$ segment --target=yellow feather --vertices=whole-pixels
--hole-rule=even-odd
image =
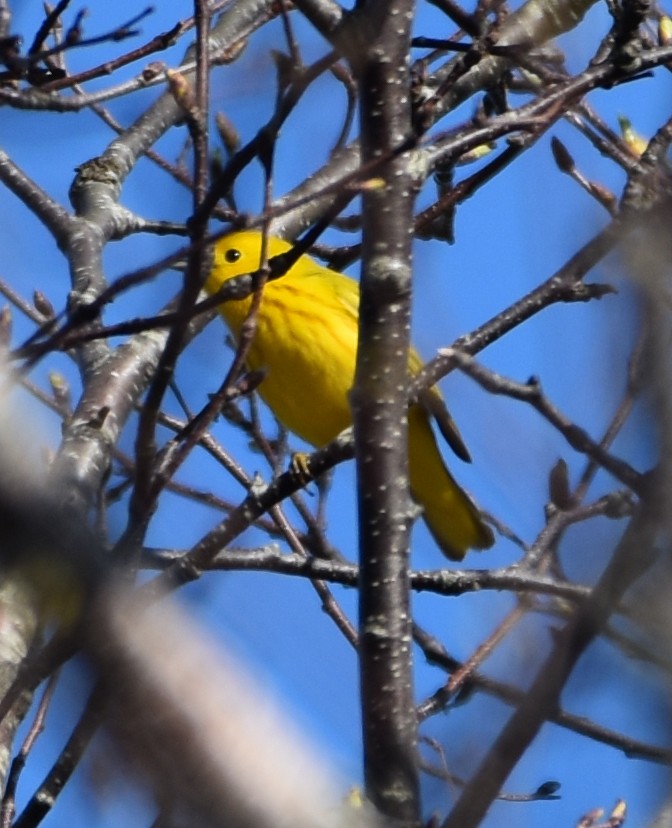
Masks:
[[[348,395],[353,383],[358,333],[359,288],[357,282],[316,262],[305,254],[281,278],[268,282],[264,287],[254,337],[246,359],[251,370],[264,370],[265,376],[257,390],[283,425],[317,448],[326,444],[351,423]],[[450,559],[461,560],[469,548],[488,548],[494,540],[491,530],[484,524],[476,507],[454,480],[443,463],[430,424],[429,413],[439,415],[442,432],[461,456],[468,456],[457,431],[445,408],[438,389],[432,389],[409,412],[409,473],[412,496],[423,506],[423,517],[441,549]],[[206,292],[214,293],[229,279],[237,275],[255,272],[260,265],[261,235],[258,231],[241,231],[225,236],[215,247],[213,267],[205,285]],[[249,298],[222,303],[218,309],[233,334],[238,339],[253,299]],[[288,242],[271,237],[268,244],[269,259],[292,248]],[[423,365],[419,355],[412,349],[409,355],[409,373],[416,374]]]

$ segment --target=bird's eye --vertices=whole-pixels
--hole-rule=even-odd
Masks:
[[[224,258],[226,262],[232,264],[239,260],[242,254],[240,250],[234,248],[230,248],[224,252]]]

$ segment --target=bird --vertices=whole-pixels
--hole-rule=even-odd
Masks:
[[[359,283],[352,278],[320,264],[305,253],[283,275],[264,284],[253,336],[245,358],[248,369],[264,374],[257,390],[283,427],[315,447],[322,448],[353,422],[348,398],[354,379],[358,335]],[[408,412],[409,480],[411,496],[421,506],[423,519],[442,552],[451,560],[461,561],[469,549],[487,549],[494,543],[494,535],[472,500],[457,483],[443,462],[431,424],[433,416],[442,435],[460,458],[469,462],[471,458],[437,387],[423,390]],[[208,295],[216,294],[227,281],[239,275],[254,273],[260,269],[263,237],[259,230],[231,231],[215,243],[211,268],[203,287]],[[221,302],[217,310],[237,341],[254,299],[249,297]],[[267,240],[268,259],[292,250],[291,243],[270,235]],[[416,375],[424,365],[416,349],[409,349],[409,375]]]

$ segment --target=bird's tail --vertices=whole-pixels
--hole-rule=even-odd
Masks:
[[[494,537],[490,528],[484,523],[476,506],[456,482],[444,465],[426,411],[415,405],[409,412],[409,467],[411,492],[414,498],[423,508],[423,517],[431,533],[446,556],[454,560],[462,560],[469,548],[484,549],[494,544]]]

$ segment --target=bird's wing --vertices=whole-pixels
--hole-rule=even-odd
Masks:
[[[336,300],[334,307],[345,311],[347,316],[357,322],[359,310],[359,283],[347,276],[312,262],[314,266],[298,275],[304,290],[308,289],[314,291],[316,297],[321,297],[324,301],[329,297],[329,293],[324,290],[325,282],[329,286],[332,298]]]
[[[418,396],[418,401],[421,407],[434,418],[441,433],[448,444],[459,458],[466,462],[471,462],[471,456],[457,427],[447,408],[439,389],[435,386],[421,390]],[[411,349],[409,353],[409,370],[412,376],[418,374],[423,366],[422,359],[415,350]]]
[[[329,277],[332,281],[333,289],[338,299],[349,314],[358,319],[360,302],[359,283],[352,279],[341,274],[334,273],[333,276],[330,272]]]
[[[419,405],[431,416],[436,420],[439,430],[448,444],[459,458],[467,462],[471,462],[471,457],[467,448],[454,421],[448,411],[442,396],[438,388],[434,386],[419,393],[418,398]],[[318,268],[315,273],[316,277],[329,279],[335,294],[341,304],[352,318],[358,320],[360,296],[359,291],[359,284],[351,278],[335,272],[323,272],[327,269]],[[409,371],[412,377],[421,371],[423,365],[423,361],[415,349],[411,348],[409,355]]]

